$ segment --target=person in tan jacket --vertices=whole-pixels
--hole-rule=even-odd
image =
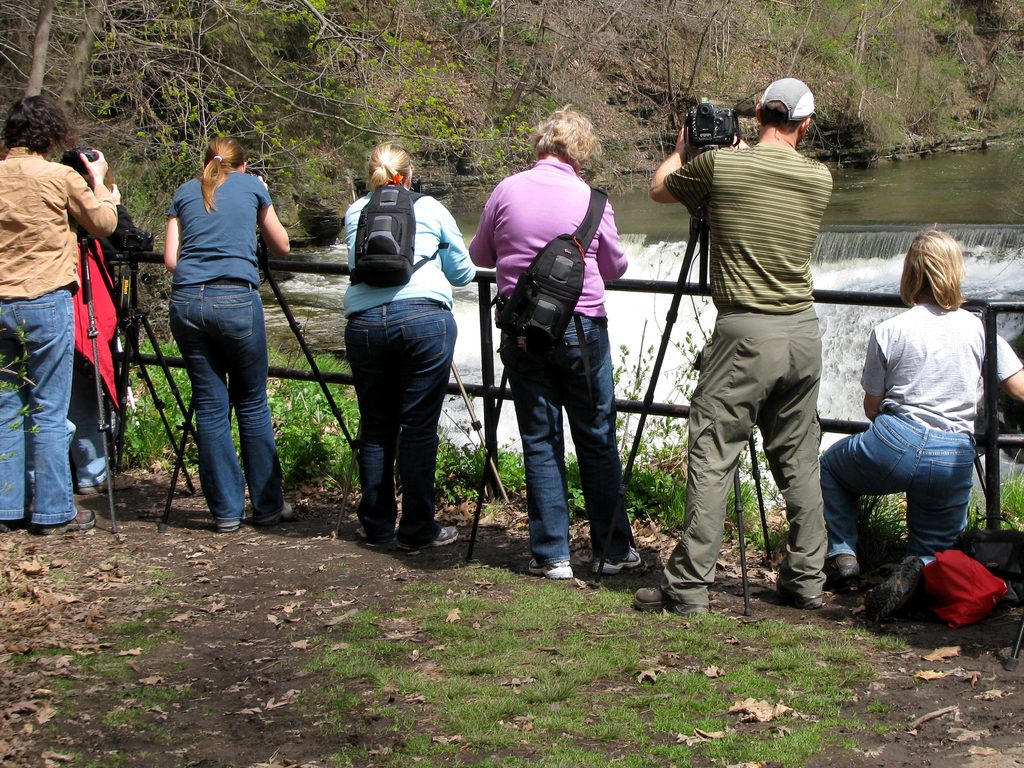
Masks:
[[[108,163],[96,149],[81,154],[93,187],[73,168],[46,160],[50,153],[70,143],[71,129],[63,110],[44,96],[27,96],[15,103],[4,125],[5,160],[0,161],[0,534],[27,524],[31,533],[46,534],[61,530],[85,530],[96,525],[92,511],[77,512],[73,500],[69,460],[67,419],[72,375],[74,341],[72,295],[78,289],[76,232],[71,219],[94,236],[107,236],[116,228],[119,191],[103,187]]]

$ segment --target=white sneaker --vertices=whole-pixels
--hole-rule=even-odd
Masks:
[[[283,500],[283,503],[279,513],[281,521],[291,521],[295,519],[295,514],[293,508],[287,500]]]
[[[252,521],[253,525],[259,527],[267,527],[272,526],[284,521],[291,521],[295,519],[295,514],[293,508],[287,500],[283,500],[282,506],[277,512],[270,516],[263,518],[257,518],[253,516]]]
[[[549,579],[558,580],[572,579],[574,575],[569,561],[565,560],[544,564],[538,563],[536,559],[531,559],[528,569],[531,574],[542,576]]]
[[[430,547],[441,547],[450,545],[454,543],[458,540],[459,536],[458,529],[454,526],[448,526],[440,528],[434,539],[424,544],[408,544],[397,540],[397,546],[402,549],[409,551],[415,551]]]
[[[619,573],[624,570],[636,569],[642,565],[642,561],[639,554],[635,548],[630,547],[625,557],[619,560],[606,560],[601,571],[603,575],[614,575]],[[592,566],[593,573],[597,574],[600,563],[600,559],[595,559]]]

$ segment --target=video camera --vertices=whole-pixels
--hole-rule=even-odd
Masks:
[[[121,236],[121,249],[130,253],[149,252],[153,250],[155,238],[154,233],[136,227],[132,227],[125,230]]]
[[[739,135],[737,115],[734,109],[717,107],[706,99],[689,111],[686,118],[687,131],[690,144],[702,150],[735,145]]]
[[[81,158],[82,154],[91,162],[99,159],[99,152],[93,148],[84,146],[80,146],[66,151],[62,155],[61,162],[77,171],[88,180],[89,176],[88,172]]]

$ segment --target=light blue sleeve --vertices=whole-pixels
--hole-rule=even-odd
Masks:
[[[366,195],[353,202],[346,211],[344,219],[345,235],[348,253],[348,265],[350,270],[355,268],[354,258],[355,246],[359,217],[360,213],[368,202],[370,196]]]
[[[453,216],[444,205],[434,200],[433,210],[438,228],[439,243],[446,243],[447,247],[441,249],[439,255],[442,270],[445,276],[452,285],[462,286],[471,282],[475,275],[475,268],[470,259],[468,250],[461,232]]]

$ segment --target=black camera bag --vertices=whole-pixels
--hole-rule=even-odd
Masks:
[[[1016,598],[1016,602],[1024,601],[1024,532],[1010,529],[981,529],[962,533],[958,539],[956,547],[982,564],[995,575],[1007,581]]]
[[[352,285],[363,283],[377,287],[393,287],[407,284],[414,272],[431,259],[425,259],[414,266],[416,225],[414,203],[422,195],[410,191],[401,185],[389,184],[375,190],[366,206],[360,212],[355,243],[354,268],[351,278]]]
[[[499,299],[496,323],[499,329],[520,340],[525,350],[533,355],[546,356],[562,338],[571,320],[583,288],[585,268],[585,254],[598,228],[608,197],[604,190],[591,187],[591,197],[585,217],[574,233],[558,235],[542,248],[519,277],[512,294],[506,299]]]

